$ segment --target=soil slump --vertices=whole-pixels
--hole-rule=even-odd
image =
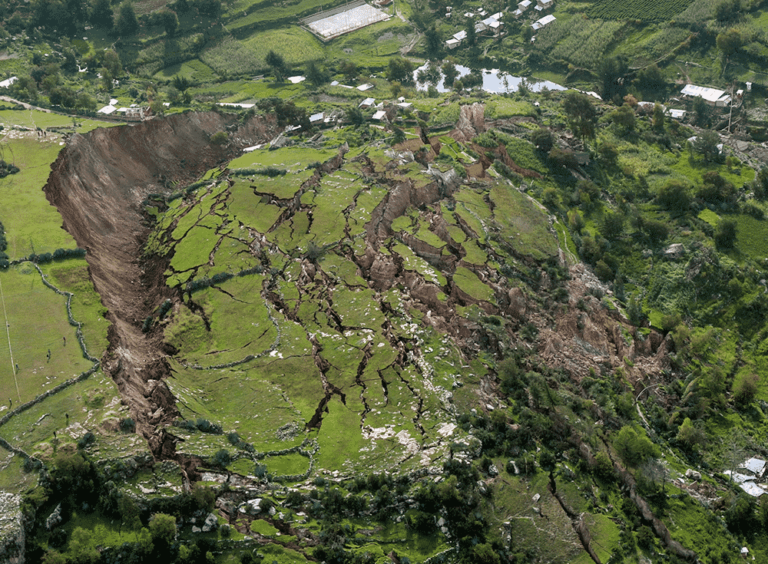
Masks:
[[[95,130],[84,135],[75,135],[57,157],[44,190],[47,198],[61,213],[64,227],[87,252],[86,258],[94,285],[109,313],[109,347],[102,359],[104,370],[113,377],[137,424],[137,429],[148,441],[155,456],[161,458],[173,456],[173,443],[158,426],[169,423],[177,414],[172,394],[161,380],[171,372],[162,348],[161,336],[151,336],[142,332],[142,322],[172,292],[164,283],[165,260],[143,256],[142,249],[149,231],[142,215],[141,203],[150,193],[171,194],[174,185],[189,183],[206,171],[236,156],[240,148],[272,139],[278,130],[273,119],[255,117],[243,124],[238,124],[236,116],[209,112],[180,114],[135,125]],[[230,132],[230,144],[223,146],[210,144],[209,137],[222,129]]]

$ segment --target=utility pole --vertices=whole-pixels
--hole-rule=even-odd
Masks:
[[[728,128],[729,136],[731,133],[731,123],[734,100],[733,93],[734,95],[734,89],[735,83],[732,83],[731,92],[731,98],[729,116]]]

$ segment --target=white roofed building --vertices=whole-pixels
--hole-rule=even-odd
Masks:
[[[731,101],[731,97],[724,91],[712,88],[688,84],[681,90],[681,94],[689,98],[694,98],[698,97],[703,99],[709,104],[714,106],[723,107],[727,106]]]
[[[531,27],[536,31],[555,21],[557,19],[552,15],[548,15],[541,18],[532,24]]]

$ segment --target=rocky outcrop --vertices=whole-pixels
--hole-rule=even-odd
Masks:
[[[0,562],[4,562],[10,564],[23,564],[25,561],[25,533],[21,508],[21,496],[5,492],[0,492]]]
[[[476,102],[471,105],[467,105],[461,106],[459,119],[455,129],[450,133],[451,137],[461,142],[468,142],[486,130],[485,126],[484,105]]]

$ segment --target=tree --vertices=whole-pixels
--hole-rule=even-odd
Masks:
[[[677,214],[682,214],[687,212],[691,204],[691,197],[689,188],[684,184],[674,180],[667,183],[659,189],[657,196],[658,203],[667,210]]]
[[[609,164],[615,164],[618,157],[619,153],[618,147],[613,143],[609,141],[602,141],[599,145],[597,150],[598,150],[599,157]]]
[[[110,2],[110,0],[95,0],[90,13],[90,21],[93,25],[110,31],[114,25],[114,12]]]
[[[115,78],[122,76],[123,70],[119,56],[115,51],[110,49],[104,52],[103,59],[103,64],[104,66],[112,77]]]
[[[41,561],[44,564],[67,564],[68,560],[66,556],[54,550],[48,550],[44,555]]]
[[[720,150],[718,146],[720,143],[720,137],[715,131],[709,130],[704,130],[692,141],[692,147],[695,152],[703,156],[708,163],[716,160],[720,157]]]
[[[603,99],[610,100],[619,100],[624,96],[626,89],[624,82],[624,77],[628,71],[628,63],[624,57],[611,57],[604,59],[597,72],[601,82],[601,92]]]
[[[442,51],[442,40],[434,25],[426,30],[424,34],[426,43],[426,50],[427,54],[430,59],[439,59]]]
[[[355,62],[350,60],[346,60],[341,63],[339,69],[342,74],[347,82],[351,82],[355,81],[359,73],[359,69]],[[390,60],[390,66],[392,61]]]
[[[176,534],[176,518],[170,515],[158,513],[152,516],[149,521],[149,530],[153,541],[168,546],[175,540]]]
[[[600,225],[600,232],[607,240],[614,240],[623,234],[626,217],[620,213],[606,213],[603,218]]]
[[[197,0],[195,4],[198,11],[201,15],[207,16],[211,18],[216,18],[220,15],[222,8],[221,0]]]
[[[642,229],[650,239],[652,243],[657,245],[666,240],[669,234],[669,229],[664,222],[656,220],[645,220],[642,225]]]
[[[225,449],[219,449],[215,454],[213,458],[213,463],[218,466],[222,467],[226,467],[231,461],[231,456],[229,452]]]
[[[365,118],[360,107],[353,106],[346,110],[345,115],[346,119],[350,121],[353,125],[357,126],[363,124],[365,120]]]
[[[652,127],[656,132],[661,133],[664,131],[665,119],[664,110],[660,104],[656,103],[654,106],[652,120]]]
[[[664,97],[666,86],[666,81],[661,71],[657,65],[653,64],[639,71],[634,82],[644,95],[652,99],[659,99]]]
[[[87,564],[96,563],[100,558],[100,554],[94,545],[94,540],[92,531],[84,529],[80,527],[76,527],[73,531],[70,539],[68,552],[71,557],[71,560],[79,564]]]
[[[199,482],[195,482],[192,488],[192,496],[198,509],[208,512],[212,511],[215,505],[216,495],[212,488],[201,484]]]
[[[740,0],[725,0],[714,7],[713,14],[716,20],[720,22],[727,22],[733,20],[738,16],[740,9]]]
[[[726,58],[738,51],[742,44],[742,37],[738,30],[734,29],[729,29],[728,31],[718,34],[716,38],[716,45]]]
[[[265,59],[266,64],[271,68],[276,82],[282,82],[287,71],[287,67],[283,57],[272,50],[270,50]]]
[[[477,37],[476,33],[475,24],[471,18],[467,20],[465,29],[466,33],[465,43],[470,47],[474,47],[477,42]]]
[[[86,111],[95,111],[97,106],[96,102],[90,95],[85,92],[81,92],[77,97],[76,106],[80,109]]]
[[[413,82],[413,74],[414,66],[412,62],[401,57],[394,57],[389,59],[387,70],[387,78],[391,81],[396,81],[409,84]]]
[[[700,97],[696,97],[692,104],[692,108],[694,115],[694,123],[701,127],[707,126],[710,120],[711,108],[704,99]]]
[[[614,111],[610,114],[612,121],[621,127],[625,133],[633,131],[635,128],[635,114],[631,107],[625,104]]]
[[[158,23],[163,26],[165,32],[168,37],[174,37],[179,24],[178,18],[175,12],[168,10],[164,10],[158,13]]]
[[[563,104],[563,108],[567,115],[570,127],[573,133],[583,140],[586,138],[593,138],[595,134],[596,114],[595,110],[588,96],[575,91],[569,91],[566,95]]]
[[[448,60],[444,62],[441,69],[444,77],[444,84],[447,89],[453,86],[454,82],[459,75],[459,72],[456,67],[452,59],[448,59]]]
[[[404,142],[406,138],[405,133],[401,128],[396,125],[393,125],[392,128],[394,134],[393,136],[392,145],[395,145]]]
[[[688,417],[686,417],[678,430],[677,437],[677,441],[681,443],[686,450],[692,451],[705,443],[705,432],[696,427]]]
[[[186,92],[191,85],[191,82],[187,78],[180,75],[175,75],[172,80],[172,86],[176,88],[180,92],[182,93]]]
[[[529,45],[533,36],[534,32],[530,25],[523,25],[521,34],[524,44],[525,45]]]
[[[737,235],[737,226],[736,221],[722,219],[717,225],[714,236],[715,243],[718,249],[725,250],[734,248]]]
[[[648,438],[642,431],[638,431],[630,426],[624,426],[615,437],[613,443],[614,447],[621,458],[628,466],[635,467],[652,458],[658,458],[660,454],[659,448],[651,442]]]
[[[154,550],[154,545],[151,534],[148,529],[144,527],[140,531],[134,549],[135,553],[140,557],[140,561],[143,561],[143,557],[149,556]]]
[[[139,24],[133,6],[130,2],[126,1],[120,5],[115,26],[118,33],[123,36],[129,36],[135,34],[139,28]]]
[[[745,492],[742,492],[732,500],[730,507],[725,512],[725,520],[728,527],[732,532],[744,534],[751,528],[754,520],[755,506],[756,503],[754,498]]]
[[[310,61],[306,67],[306,76],[310,83],[311,83],[315,86],[319,86],[328,81],[328,74],[324,68],[323,68],[314,61]]]

